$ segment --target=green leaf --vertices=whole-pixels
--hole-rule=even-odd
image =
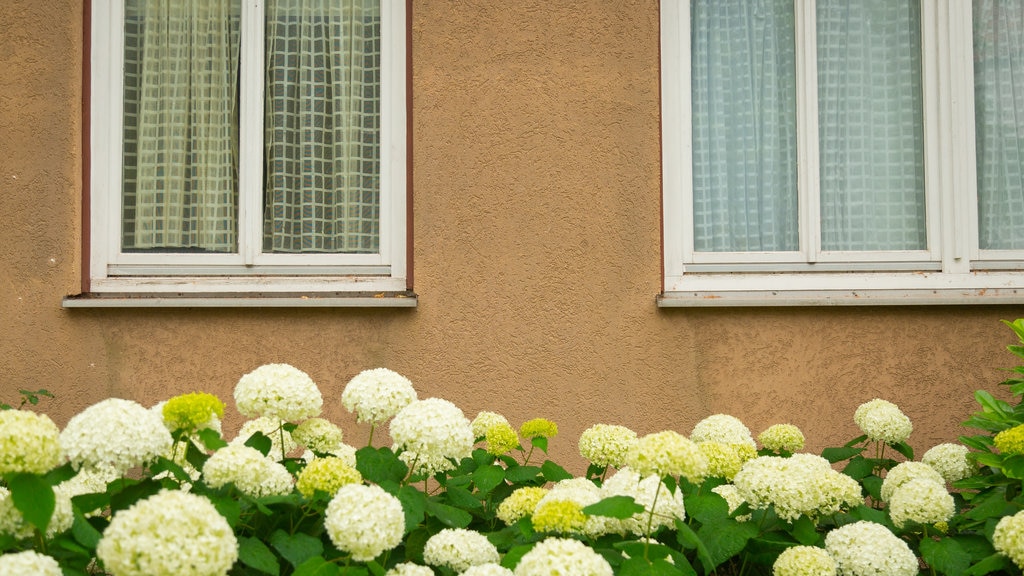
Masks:
[[[392,483],[400,483],[408,472],[408,468],[390,448],[384,447],[377,449],[370,446],[366,446],[356,451],[357,469],[366,480],[377,484]]]
[[[749,540],[757,535],[758,528],[751,523],[745,522],[741,523],[730,519],[704,524],[698,531],[698,536],[705,546],[715,568],[719,565],[742,551]]]
[[[208,450],[217,450],[227,446],[228,444],[216,430],[206,428],[195,431],[196,433]]]
[[[568,472],[561,466],[551,460],[547,460],[542,464],[541,469],[542,473],[545,479],[550,482],[557,482],[561,480],[573,478],[573,475]]]
[[[874,472],[874,462],[861,456],[855,456],[849,460],[848,464],[843,469],[843,473],[856,480],[859,480],[870,475]]]
[[[908,460],[914,460],[914,453],[913,449],[910,445],[905,442],[899,442],[897,443],[890,443],[889,446],[893,448],[902,455]]]
[[[820,455],[831,463],[834,463],[849,459],[860,454],[864,451],[864,447],[834,447],[830,448],[825,448]]]
[[[423,521],[427,505],[427,499],[424,493],[412,486],[406,485],[399,490],[397,496],[402,505],[405,515],[405,520],[406,532],[410,532]]]
[[[243,537],[239,539],[238,559],[244,564],[260,572],[276,576],[280,573],[280,567],[276,557],[272,551],[259,539],[254,537]]]
[[[486,495],[505,480],[504,468],[496,465],[490,464],[478,467],[472,474],[472,480],[478,490],[482,495]]]
[[[711,556],[707,547],[698,535],[684,522],[678,519],[675,521],[677,542],[683,547],[689,549],[697,550],[697,557],[704,569],[705,573],[710,574],[717,565]]]
[[[1011,478],[1020,479],[1024,479],[1024,455],[1017,454],[1005,458],[1002,463],[1002,470],[1005,475]]]
[[[920,552],[923,559],[933,568],[942,573],[955,576],[964,573],[971,564],[971,557],[954,538],[943,538],[935,540],[925,538],[920,542]]]
[[[448,503],[456,507],[464,509],[473,509],[482,507],[481,501],[468,490],[460,486],[448,486],[445,493]]]
[[[996,573],[999,574],[1008,574],[1015,570],[1015,567],[1007,556],[998,553],[987,557],[973,565],[964,574],[964,576],[979,576]]]
[[[680,576],[690,574],[695,574],[695,572],[684,572],[677,567],[663,559],[658,559],[651,561],[646,560],[642,557],[631,557],[623,562],[618,568],[615,573],[619,576]]]
[[[515,466],[517,467],[508,468],[505,472],[506,479],[513,483],[521,483],[536,480],[542,471],[541,468],[534,466]]]
[[[536,543],[531,543],[513,547],[502,557],[500,562],[501,566],[512,570],[516,567],[523,556],[531,550],[532,550]]]
[[[687,515],[697,520],[703,524],[723,519],[729,516],[729,510],[728,503],[719,495],[715,493],[698,494],[688,495],[685,498],[686,511]]]
[[[296,568],[295,572],[293,572],[293,576],[336,576],[340,574],[340,567],[333,563],[327,562],[323,557],[315,557],[309,559]]]
[[[76,541],[90,550],[94,550],[103,534],[88,522],[80,510],[75,510],[73,523],[71,529],[72,538]]]
[[[587,506],[582,509],[583,513],[592,516],[602,516],[623,519],[631,518],[635,514],[645,511],[644,506],[636,503],[632,496],[619,495],[605,498],[593,504]]]
[[[1011,417],[1014,409],[1006,402],[995,398],[989,392],[982,390],[977,390],[974,395],[977,402],[981,405],[984,412],[996,415],[1003,420]]]
[[[541,450],[546,453],[548,449],[548,438],[539,436],[530,439],[531,444],[536,448]]]
[[[290,534],[278,528],[271,536],[270,543],[273,548],[293,566],[297,568],[310,559],[322,555],[324,547],[320,539],[301,532],[294,534]]]
[[[427,500],[426,505],[427,512],[449,527],[458,528],[465,528],[472,522],[472,516],[466,511],[431,500]]]
[[[976,436],[961,436],[958,438],[959,442],[970,448],[981,451],[988,451],[994,444],[992,437],[988,436],[974,435]]]
[[[793,523],[792,535],[800,543],[807,546],[813,546],[818,544],[823,536],[817,532],[817,528],[812,520],[805,515],[801,515]]]
[[[49,523],[55,508],[55,496],[52,486],[44,480],[42,476],[26,473],[12,473],[4,476],[11,494],[12,501],[16,509],[21,512],[25,520],[37,527],[40,531],[44,531]]]
[[[255,449],[261,452],[264,456],[268,455],[272,447],[272,441],[265,433],[258,431],[252,434],[245,442],[244,445]]]

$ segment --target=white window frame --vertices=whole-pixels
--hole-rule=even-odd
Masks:
[[[694,250],[693,227],[689,217],[692,204],[692,168],[689,0],[661,0],[661,54],[663,229],[663,292],[658,298],[659,306],[746,306],[891,304],[1024,303],[1024,251],[983,251],[978,248],[977,199],[975,160],[972,13],[970,0],[922,0],[922,66],[924,97],[926,216],[929,245],[924,251],[888,252],[825,252],[816,249],[818,232],[817,87],[813,84],[815,60],[814,0],[795,0],[797,34],[799,206],[800,214],[800,251],[791,253],[699,253]]]
[[[407,291],[407,199],[406,0],[381,0],[381,169],[379,253],[372,254],[262,254],[260,215],[262,211],[261,176],[251,170],[239,170],[239,254],[142,254],[121,252],[121,202],[124,0],[91,0],[90,153],[89,189],[90,211],[89,260],[89,293],[166,294],[292,293],[401,292]],[[263,0],[242,0],[240,108],[243,120],[240,127],[240,163],[245,166],[263,155]]]

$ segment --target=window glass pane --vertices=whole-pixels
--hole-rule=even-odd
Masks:
[[[792,251],[798,249],[796,133],[795,22],[793,0],[694,0],[691,5],[693,168],[693,213],[695,250],[711,252],[732,251]]]
[[[125,40],[122,250],[230,252],[237,251],[237,83],[240,0],[127,0],[125,8]]]
[[[380,0],[270,0],[266,7],[266,83],[265,130],[264,251],[287,253],[374,253],[379,249],[380,187]]]
[[[1024,249],[1024,0],[974,0],[973,7],[976,129],[980,249]]]
[[[821,207],[821,241],[823,250],[918,250],[927,249],[923,152],[923,107],[921,61],[921,25],[919,0],[821,0],[817,1],[817,70],[819,118],[819,152]]]

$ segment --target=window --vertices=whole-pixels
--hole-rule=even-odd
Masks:
[[[1024,301],[1024,0],[964,2],[929,0],[662,0],[662,88],[665,286],[660,305],[898,304]]]
[[[91,42],[90,291],[98,293],[371,292],[406,290],[406,202],[405,1],[392,0],[93,0]]]

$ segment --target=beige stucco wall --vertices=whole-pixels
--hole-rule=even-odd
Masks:
[[[360,370],[384,365],[411,377],[423,396],[442,396],[455,402],[471,417],[483,409],[500,411],[515,423],[540,415],[557,421],[563,433],[551,444],[558,457],[576,465],[575,440],[584,428],[596,422],[627,424],[642,434],[671,427],[686,434],[699,419],[720,411],[740,417],[756,433],[771,423],[792,422],[807,432],[813,450],[857,435],[851,414],[858,404],[878,396],[897,402],[916,424],[911,443],[921,451],[965,432],[957,426],[975,408],[970,394],[978,387],[993,389],[1016,358],[1004,350],[1013,335],[998,320],[1024,316],[1024,307],[879,307],[658,310],[654,299],[660,285],[660,175],[658,91],[658,4],[657,0],[552,2],[546,0],[416,1],[412,16],[415,282],[420,306],[411,310],[236,309],[214,310],[62,310],[61,297],[78,292],[81,269],[82,10],[78,0],[5,0],[0,7],[0,155],[0,312],[0,401],[16,401],[18,388],[47,388],[57,395],[41,405],[61,424],[80,409],[109,395],[135,399],[147,405],[179,393],[203,389],[229,400],[228,431],[241,422],[229,399],[238,376],[266,362],[288,362],[306,371],[322,386],[327,416],[342,424],[354,444],[367,437],[339,404],[344,383]]]

